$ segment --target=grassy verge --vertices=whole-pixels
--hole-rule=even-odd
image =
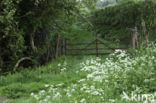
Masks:
[[[153,44],[152,46],[145,49],[137,50],[125,51],[121,50],[117,50],[106,58],[100,57],[86,57],[82,58],[78,57],[77,58],[71,57],[63,57],[59,58],[46,66],[37,68],[33,70],[23,70],[20,72],[12,75],[4,76],[0,76],[0,91],[1,95],[5,96],[12,99],[11,103],[72,103],[130,103],[147,102],[152,103],[156,95],[156,51],[156,45]]]

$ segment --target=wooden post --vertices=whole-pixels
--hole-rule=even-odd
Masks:
[[[96,56],[98,56],[98,39],[96,39]]]
[[[138,34],[137,27],[134,28],[131,29],[132,34],[131,32],[132,42],[132,48],[135,49],[137,45],[137,48],[139,44],[138,41]]]

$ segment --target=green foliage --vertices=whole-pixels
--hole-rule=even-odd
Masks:
[[[104,9],[96,10],[96,11],[92,13],[91,21],[93,25],[93,27],[97,33],[98,34],[105,38],[115,38],[119,39],[123,37],[127,37],[127,39],[130,33],[129,27],[130,28],[134,28],[132,27],[136,26],[140,29],[142,29],[141,26],[142,19],[144,19],[146,24],[146,29],[147,27],[148,31],[154,32],[154,28],[156,27],[155,19],[156,15],[156,3],[151,1],[143,2],[139,1],[141,2],[127,1],[129,2],[122,2],[116,5],[105,7]]]
[[[57,84],[63,82],[68,85],[69,84],[80,78],[81,78],[85,75],[82,73],[80,77],[79,75],[75,76],[75,70],[78,69],[77,64],[83,59],[72,58],[60,57],[61,58],[59,58],[43,67],[35,68],[33,70],[29,70],[28,68],[25,70],[23,70],[18,73],[12,74],[10,74],[6,76],[0,76],[0,95],[2,95],[10,98],[29,97],[29,94],[32,92],[37,92],[42,89],[44,89],[44,84]],[[71,58],[73,59],[71,61]],[[64,69],[65,67],[66,69],[66,70]],[[73,65],[74,64],[76,65]],[[73,69],[74,68],[76,69]]]
[[[20,2],[21,0],[14,1],[12,0],[3,0],[1,1],[0,2],[0,12],[1,10],[0,19],[0,51],[1,51],[0,56],[0,72],[4,72],[7,71],[12,68],[12,67],[19,58],[19,57],[23,56],[22,53],[22,52],[25,48],[24,44],[23,31],[24,30],[19,29],[19,21],[15,19],[15,16],[17,11],[17,7],[16,7]]]
[[[121,50],[117,50],[108,57],[107,58],[87,57],[82,58],[64,57],[59,58],[45,66],[38,68],[34,70],[22,70],[21,72],[6,76],[0,76],[0,91],[1,95],[6,96],[12,98],[11,103],[19,103],[22,101],[25,103],[29,103],[31,102],[36,103],[46,100],[50,102],[58,103],[67,103],[78,102],[83,99],[87,102],[91,103],[100,102],[98,103],[105,102],[109,102],[114,101],[117,103],[132,103],[132,101],[124,100],[123,98],[123,91],[129,95],[133,92],[137,94],[154,94],[153,88],[156,82],[155,71],[156,63],[155,65],[156,51],[156,45],[152,43],[148,48],[143,48],[139,50],[131,50],[127,52]],[[134,103],[138,102],[133,101]]]
[[[79,4],[77,0],[66,0],[62,1],[58,0],[15,0],[17,1],[11,0],[1,0],[0,3],[0,36],[0,73],[5,72],[12,71],[12,70],[15,65],[17,61],[23,57],[31,57],[31,58],[35,63],[40,65],[46,62],[50,59],[54,58],[56,49],[57,35],[65,35],[68,31],[70,27],[70,26],[76,19],[76,17],[73,12],[78,12]],[[34,64],[26,62],[21,65],[28,66],[34,65]],[[50,56],[44,56],[49,52]],[[43,63],[40,63],[41,60]]]
[[[94,9],[98,0],[82,0],[79,2],[83,4],[82,7],[86,7],[90,9]]]

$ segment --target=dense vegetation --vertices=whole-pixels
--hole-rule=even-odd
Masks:
[[[134,50],[127,52],[128,51],[117,50],[106,58],[100,57],[89,57],[79,58],[63,57],[59,58],[46,66],[40,67],[35,70],[25,70],[15,74],[14,75],[2,76],[0,82],[0,87],[1,85],[0,91],[1,95],[7,96],[7,97],[16,99],[11,102],[12,103],[71,103],[96,103],[94,102],[101,103],[107,103],[105,102],[111,103],[115,102],[116,103],[132,103],[132,101],[126,98],[122,99],[124,96],[124,91],[130,97],[128,98],[133,98],[131,92],[139,95],[144,94],[149,94],[149,98],[153,98],[152,94],[156,96],[154,93],[156,74],[155,68],[156,68],[155,60],[156,56],[156,44],[152,44],[147,48],[143,48],[139,50]],[[139,98],[138,96],[136,102],[134,99],[133,103],[143,102]],[[143,101],[146,101],[145,97]]]
[[[92,15],[93,15],[91,19],[93,26],[94,29],[99,35],[100,36],[106,39],[118,39],[122,41],[129,41],[130,37],[130,28],[135,28],[133,27],[137,26],[139,30],[139,36],[143,36],[144,35],[143,32],[142,22],[145,21],[147,32],[149,32],[149,36],[152,38],[156,37],[155,36],[156,18],[155,20],[156,14],[156,3],[151,1],[145,2],[136,2],[130,1],[128,2],[124,2],[117,5],[106,7],[105,8],[100,10],[96,10]]]
[[[156,4],[155,0],[1,0],[0,3],[0,102],[7,101],[10,103],[134,103],[143,102],[156,103],[152,100],[156,97],[156,50],[156,28]],[[99,48],[98,52],[103,53],[110,53],[110,55],[100,56],[96,57],[92,56],[84,56],[72,57],[64,55],[64,48],[66,48],[65,44],[73,44],[86,42],[88,43],[96,40],[100,40]],[[80,49],[84,48],[83,45],[74,46],[68,46],[69,50],[68,53],[78,53],[83,54],[95,52],[97,49],[93,51],[72,51],[71,48]],[[94,45],[86,45],[85,47],[91,49],[97,47],[96,41]],[[119,48],[128,47],[128,49],[124,50],[118,49],[114,50],[113,48]],[[133,45],[131,45],[132,42],[137,45],[135,49],[132,49]]]
[[[0,21],[1,23],[0,48],[2,52],[0,55],[0,64],[1,72],[10,71],[14,68],[13,67],[17,61],[21,58],[26,56],[35,58],[43,54],[37,49],[42,49],[49,44],[52,39],[51,37],[57,30],[59,21],[58,23],[57,21],[59,20],[64,21],[60,18],[64,16],[64,18],[68,16],[70,12],[67,8],[73,8],[72,5],[67,4],[67,2],[62,2],[50,0],[51,1],[44,0],[40,1],[36,0],[15,0],[17,1],[11,0],[2,0],[0,3],[1,17]],[[42,52],[46,52],[47,47],[46,49]],[[49,33],[47,32],[52,32],[53,30],[53,33]],[[66,10],[63,12],[61,11]],[[52,29],[57,28],[54,30]],[[52,15],[54,16],[49,16]]]
[[[17,61],[24,57],[28,57],[32,59],[30,63],[27,59],[23,65],[24,66],[40,65],[47,62],[53,58],[55,57],[56,47],[57,35],[63,35],[67,34],[76,18],[79,13],[79,8],[83,6],[81,4],[85,5],[89,4],[88,8],[93,8],[92,3],[96,1],[97,0],[84,0],[80,2],[76,0],[66,0],[62,1],[58,0],[15,0],[17,1],[11,0],[1,0],[0,3],[0,37],[0,72],[3,73],[10,71],[12,71]],[[45,54],[50,54],[48,55]]]
[[[66,0],[62,2],[58,0],[52,1],[54,0],[40,0],[42,1],[34,0],[27,0],[29,1],[21,0],[14,1],[12,0],[2,0],[0,3],[0,8],[1,12],[0,17],[1,26],[0,33],[1,33],[0,38],[0,72],[3,73],[10,71],[16,70],[16,64],[24,67],[42,65],[53,59],[57,57],[57,46],[60,35],[63,41],[63,37],[68,38],[74,38],[78,37],[76,33],[81,33],[81,35],[91,34],[95,34],[105,39],[114,40],[119,40],[123,42],[127,45],[131,44],[130,43],[130,28],[137,26],[140,31],[140,38],[144,36],[142,29],[143,29],[142,25],[142,21],[145,21],[147,31],[145,32],[149,33],[150,37],[153,38],[155,37],[154,33],[156,32],[154,28],[156,27],[155,19],[156,13],[156,3],[151,1],[145,2],[135,2],[131,1],[127,2],[119,2],[119,4],[110,6],[100,9],[95,10],[94,6],[95,0],[82,0],[80,3],[76,0],[72,0],[66,1]],[[23,60],[24,62],[17,64],[19,60]],[[83,31],[87,32],[89,33],[83,33]],[[114,3],[117,1],[111,1]]]

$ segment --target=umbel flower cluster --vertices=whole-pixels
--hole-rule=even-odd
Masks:
[[[133,56],[132,54],[122,50],[117,50],[113,53],[109,55],[109,57],[104,59],[97,57],[91,57],[87,60],[80,63],[79,66],[79,70],[75,71],[77,75],[86,74],[81,79],[73,82],[72,84],[68,85],[64,83],[53,85],[45,84],[45,90],[38,91],[40,92],[38,93],[31,93],[31,96],[33,96],[33,99],[39,103],[127,103],[132,102],[136,103],[140,102],[144,103],[147,102],[147,101],[144,100],[133,101],[129,99],[123,98],[123,93],[131,94],[132,92],[138,94],[149,94],[156,96],[156,94],[154,91],[150,91],[154,87],[156,79],[155,74],[156,76],[156,45],[152,46],[154,47],[150,47],[143,50],[138,50],[134,51]],[[148,101],[150,103],[155,102],[153,101]],[[62,72],[66,72],[63,69]]]

